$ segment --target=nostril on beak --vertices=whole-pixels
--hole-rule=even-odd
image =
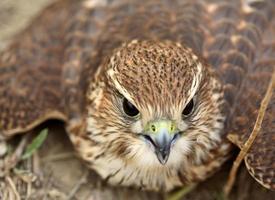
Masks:
[[[156,132],[156,126],[153,124],[152,123],[151,128],[152,132]]]

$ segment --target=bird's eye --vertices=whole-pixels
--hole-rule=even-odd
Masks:
[[[139,113],[138,109],[125,98],[123,100],[123,109],[126,115],[131,116],[129,117],[134,117],[138,115]]]
[[[182,113],[183,117],[185,117],[189,116],[192,112],[194,108],[194,101],[195,100],[191,99],[184,109]]]

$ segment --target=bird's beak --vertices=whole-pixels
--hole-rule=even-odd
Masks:
[[[169,120],[158,120],[160,121],[156,121],[148,123],[145,129],[145,133],[147,133],[143,136],[154,146],[155,152],[156,155],[160,163],[164,165],[168,160],[170,152],[171,146],[176,140],[179,136],[175,123]]]

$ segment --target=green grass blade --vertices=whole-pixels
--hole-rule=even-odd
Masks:
[[[38,136],[35,137],[31,143],[31,144],[28,145],[24,153],[21,158],[23,160],[24,160],[32,156],[33,153],[39,149],[39,148],[43,143],[47,137],[48,133],[48,129],[43,129]]]

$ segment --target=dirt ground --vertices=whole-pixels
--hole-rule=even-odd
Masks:
[[[31,137],[37,134],[42,128],[49,128],[49,135],[38,152],[34,154],[31,158],[23,162],[19,162],[10,172],[1,177],[0,174],[0,198],[13,199],[71,199],[82,200],[86,199],[91,200],[132,199],[167,199],[167,195],[146,192],[128,188],[118,188],[109,186],[102,181],[95,173],[87,169],[75,155],[71,144],[63,128],[62,123],[55,121],[49,121],[27,135],[30,136],[19,136],[7,142],[16,150],[24,140],[29,143]],[[54,0],[0,0],[0,48],[4,48],[12,40],[12,36],[26,26],[32,17],[36,15],[41,9]],[[275,199],[275,193],[265,189],[253,180],[246,170],[243,165],[238,174],[237,180],[229,199],[244,200],[270,200]],[[222,188],[226,182],[232,161],[229,161],[218,173],[208,180],[200,184],[192,191],[183,197],[182,200],[222,200]],[[1,160],[5,159],[0,157],[0,170],[1,168]],[[3,194],[8,195],[4,198]]]

